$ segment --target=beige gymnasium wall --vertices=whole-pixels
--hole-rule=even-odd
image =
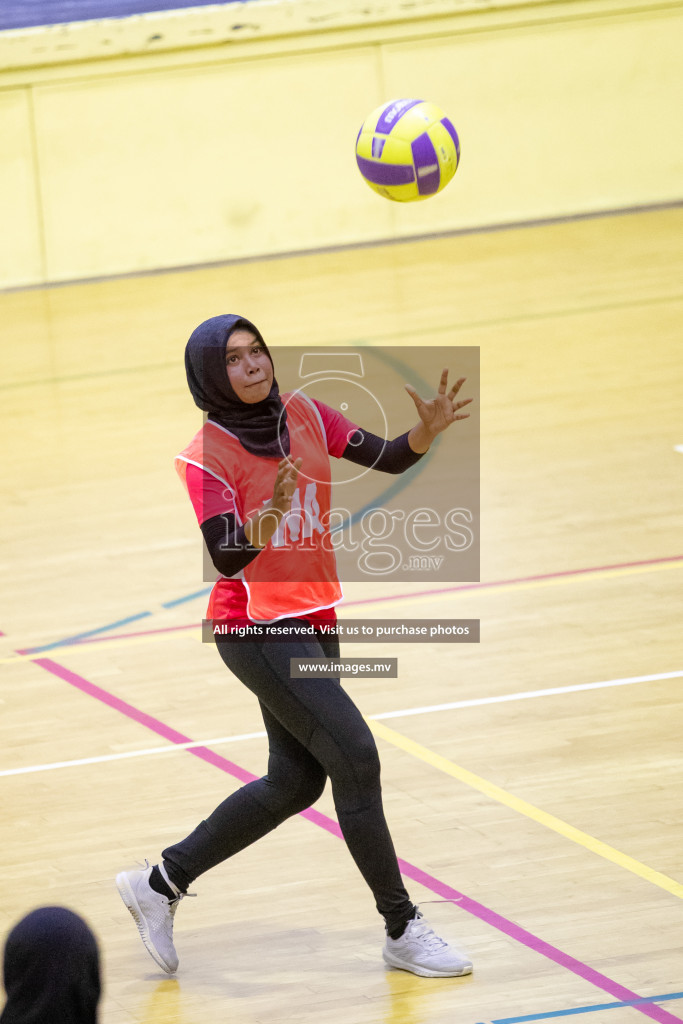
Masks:
[[[70,280],[418,235],[426,233],[680,200],[683,192],[683,2],[620,0],[428,0],[412,5],[402,0],[253,0],[243,3],[57,27],[0,33],[0,287]],[[430,201],[403,206],[379,198],[363,184],[355,166],[354,141],[361,122],[373,107],[396,96],[418,96],[434,100],[448,112],[462,139],[462,162],[453,185]]]

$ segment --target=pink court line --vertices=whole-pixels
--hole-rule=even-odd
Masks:
[[[437,595],[459,591],[476,590],[491,588],[507,585],[562,578],[593,573],[660,564],[679,561],[683,561],[683,555],[678,555],[646,560],[555,572],[495,581],[466,583],[455,587],[438,588],[411,593],[404,593],[382,597],[374,597],[351,602],[345,606],[366,604],[401,600],[407,597],[416,597]]]
[[[407,861],[398,859],[402,873],[447,901],[456,903],[464,910],[533,951],[543,956],[620,1000],[626,1002],[642,998],[635,993],[471,898]],[[104,689],[48,658],[35,659],[35,664],[64,681],[173,743],[193,742],[190,738]],[[244,783],[256,780],[257,776],[206,747],[188,748],[189,753],[214,766]],[[655,1004],[639,1003],[632,1007],[660,1024],[683,1024],[682,1020]],[[336,821],[314,809],[308,809],[300,815],[338,838],[344,838]]]
[[[466,583],[451,587],[438,588],[410,593],[402,593],[344,602],[343,608],[349,608],[376,603],[392,602],[412,597],[416,598],[470,590],[481,590],[514,584],[563,578],[594,573],[683,561],[683,555],[659,558],[549,573],[494,581]],[[125,633],[112,633],[101,636],[81,639],[65,646],[78,646],[108,642],[114,639],[128,639],[179,631],[201,627],[201,623],[191,623],[147,630]],[[24,654],[30,652],[22,650],[17,653]]]

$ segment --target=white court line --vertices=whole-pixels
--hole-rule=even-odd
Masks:
[[[200,747],[267,737],[265,731],[198,741],[191,741],[180,744],[169,744],[158,747],[81,759],[28,766],[0,771],[0,777],[6,776],[17,775],[49,770],[108,762],[130,758],[169,753]]]
[[[683,677],[683,670],[676,671],[553,688],[480,698],[380,713],[365,717],[374,720],[382,720],[500,703],[643,683]],[[56,769],[101,763],[130,758],[162,754],[199,747],[209,747],[266,737],[266,731],[261,731],[231,736],[174,744],[134,751],[4,770],[0,770],[0,777],[12,776]]]
[[[410,709],[367,716],[374,720],[379,720],[475,706],[479,706],[583,691],[630,685],[637,683],[683,677],[683,670],[663,673],[624,678],[570,686],[523,692],[491,697],[487,697]]]

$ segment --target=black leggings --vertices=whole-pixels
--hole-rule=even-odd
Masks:
[[[336,679],[320,678],[290,679],[290,658],[340,657],[338,639],[322,637],[287,642],[217,642],[218,650],[227,667],[258,697],[269,740],[268,775],[245,785],[226,799],[184,840],[162,852],[168,876],[183,890],[201,874],[248,846],[291,816],[311,806],[320,797],[329,775],[339,824],[349,850],[375,898],[377,908],[391,933],[413,915],[414,907],[404,887],[382,805],[379,759],[375,741],[359,710]]]

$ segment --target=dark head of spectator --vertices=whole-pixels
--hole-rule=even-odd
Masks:
[[[44,907],[32,911],[16,924],[7,937],[4,954],[4,983],[8,999],[0,1017],[0,1024],[96,1024],[101,989],[98,945],[91,929],[78,915],[63,907]]]

